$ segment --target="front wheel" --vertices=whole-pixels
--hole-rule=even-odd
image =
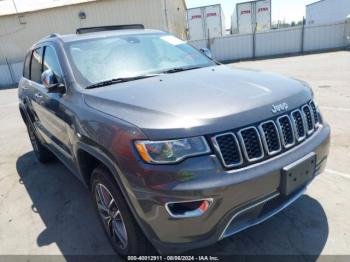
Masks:
[[[141,230],[138,225],[129,209],[127,204],[114,180],[111,176],[108,170],[103,167],[98,167],[92,172],[91,184],[95,207],[98,213],[103,226],[113,248],[118,254],[124,257],[128,255],[146,255],[151,254],[155,251]]]

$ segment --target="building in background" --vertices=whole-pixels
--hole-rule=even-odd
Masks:
[[[72,0],[63,0],[47,1],[37,0],[48,4],[36,6],[34,1],[30,1],[26,8],[14,7],[12,0],[0,1],[0,86],[4,86],[18,82],[22,73],[22,64],[26,52],[31,45],[43,37],[52,33],[67,34],[74,34],[79,27],[87,27],[108,25],[131,24],[143,24],[147,28],[157,29],[169,32],[181,38],[185,39],[187,26],[186,15],[186,5],[185,0]],[[13,8],[6,8],[5,4],[11,4]]]
[[[225,19],[224,14],[222,8],[220,4],[215,5],[205,6],[195,8],[187,9],[188,33],[188,39],[193,40],[198,40],[224,36],[226,32]]]
[[[350,0],[321,0],[314,3],[310,4],[306,6],[306,25],[327,24],[331,23],[344,22],[350,13]]]
[[[231,34],[242,33],[250,33],[264,31],[271,29],[271,0],[261,0],[257,1],[253,1],[240,3],[237,3],[231,19]]]

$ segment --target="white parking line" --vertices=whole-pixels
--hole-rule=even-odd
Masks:
[[[350,174],[344,173],[329,169],[326,169],[325,171],[331,174],[339,175],[340,176],[350,179]]]
[[[350,112],[350,108],[332,107],[324,106],[320,106],[322,109],[329,110],[337,111]]]

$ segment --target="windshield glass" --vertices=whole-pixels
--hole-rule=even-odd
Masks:
[[[69,43],[67,46],[68,55],[77,79],[85,85],[93,84],[112,79],[141,76],[151,74],[161,73],[176,68],[187,69],[199,67],[215,66],[215,62],[210,59],[194,48],[176,37],[166,34],[158,34],[123,35],[105,38],[98,38]]]

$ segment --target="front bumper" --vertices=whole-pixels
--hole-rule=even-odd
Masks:
[[[325,123],[305,142],[282,154],[263,162],[259,163],[237,170],[225,170],[215,155],[196,157],[187,160],[177,165],[162,166],[150,165],[140,162],[128,171],[137,174],[137,179],[129,180],[129,185],[132,190],[128,192],[132,205],[141,227],[149,239],[161,254],[173,254],[212,244],[223,238],[234,234],[246,228],[262,222],[288,206],[301,196],[305,190],[306,186],[287,197],[282,197],[279,193],[281,174],[281,169],[296,161],[312,152],[316,153],[316,167],[315,176],[321,173],[324,169],[329,151],[330,137],[330,127]],[[195,200],[205,198],[212,198],[214,202],[207,212],[198,217],[186,218],[177,218],[171,217],[165,208],[165,203]]]

